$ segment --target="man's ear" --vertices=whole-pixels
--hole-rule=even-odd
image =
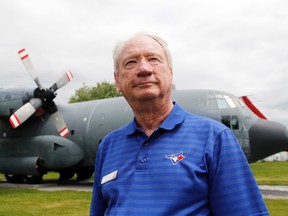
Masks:
[[[114,78],[117,92],[120,93],[121,91],[119,83],[119,77],[117,72],[114,72]]]
[[[173,72],[172,68],[169,69],[171,70],[172,82],[173,86],[175,86],[174,79]]]

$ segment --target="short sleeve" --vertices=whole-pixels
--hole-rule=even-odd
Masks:
[[[257,184],[246,158],[239,144],[231,130],[228,129],[223,131],[217,136],[212,155],[210,159],[209,170],[209,180],[211,192],[210,199],[211,208],[214,215],[224,216],[227,215],[235,215],[233,216],[242,215],[269,215],[269,214]]]

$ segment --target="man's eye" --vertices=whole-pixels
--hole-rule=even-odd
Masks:
[[[154,62],[159,62],[161,60],[157,59],[159,58],[153,57],[149,59],[149,61]]]
[[[127,67],[131,66],[137,62],[134,60],[130,60],[126,62],[125,67]]]

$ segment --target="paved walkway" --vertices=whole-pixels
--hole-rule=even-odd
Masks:
[[[264,198],[273,199],[288,199],[288,186],[274,186],[260,185],[259,187]]]

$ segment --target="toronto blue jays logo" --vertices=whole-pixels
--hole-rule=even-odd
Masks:
[[[185,157],[185,156],[182,151],[179,153],[168,155],[166,155],[165,158],[170,159],[173,165],[175,165],[179,162],[183,160]]]

